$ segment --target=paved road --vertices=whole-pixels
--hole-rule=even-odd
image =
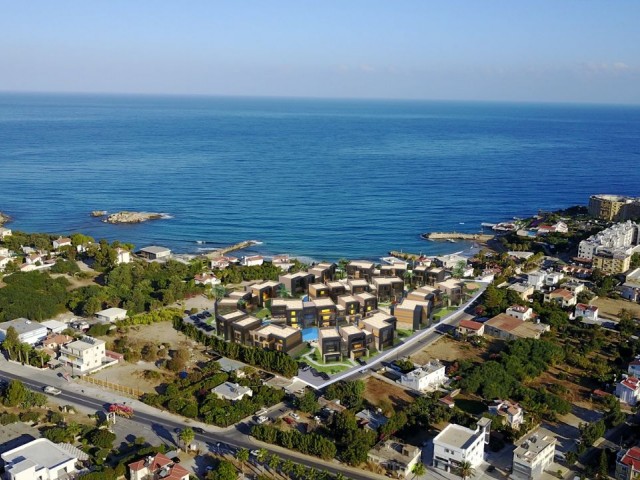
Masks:
[[[275,446],[259,442],[248,436],[250,425],[243,423],[225,430],[220,429],[216,432],[208,431],[204,434],[196,434],[195,439],[208,445],[212,450],[216,450],[215,443],[220,442],[235,449],[243,448],[252,449],[264,448],[271,453],[277,454],[280,458],[335,474],[340,473],[356,480],[365,480],[373,478],[385,479],[385,477],[368,472],[363,472],[338,463],[337,461],[328,462]],[[160,431],[167,439],[171,438],[176,428],[185,428],[188,424],[165,412],[147,406],[146,411],[137,409],[131,421],[135,422],[144,427],[148,427],[155,431]],[[94,398],[88,394],[83,394],[58,386],[63,393],[56,396],[56,400],[97,411],[105,411],[106,401]],[[8,372],[3,361],[0,365],[1,377],[20,380],[27,386],[37,391],[41,391],[49,382],[34,380],[31,375],[19,374]],[[87,392],[95,389],[85,387]],[[133,401],[127,403],[138,403]]]

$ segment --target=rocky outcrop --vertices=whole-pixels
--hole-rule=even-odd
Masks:
[[[117,224],[122,224],[139,223],[151,220],[169,218],[167,214],[151,212],[138,212],[122,211],[108,215],[105,219],[101,220],[106,223]]]
[[[97,211],[93,211],[89,214],[93,217],[102,217],[108,214],[106,210],[95,210]]]
[[[11,219],[9,216],[1,212],[0,213],[0,225],[1,225],[10,221]]]

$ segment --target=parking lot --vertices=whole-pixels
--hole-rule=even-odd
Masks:
[[[209,336],[216,335],[217,333],[215,325],[215,312],[214,307],[195,314],[187,315],[182,319],[185,324],[191,324],[193,325],[204,333]]]

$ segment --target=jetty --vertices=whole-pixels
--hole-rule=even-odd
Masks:
[[[425,233],[421,234],[421,238],[428,240],[465,240],[483,242],[491,241],[494,237],[494,235],[484,234],[472,234],[468,233],[448,232],[435,232],[433,233]]]
[[[224,256],[224,255],[233,251],[240,250],[259,244],[260,242],[253,240],[247,240],[229,246],[220,248],[213,251],[205,255],[207,258],[212,259],[218,257]]]
[[[399,251],[389,251],[389,255],[393,257],[399,258],[405,260],[409,260],[413,261],[417,260],[423,256],[422,254],[416,254]]]

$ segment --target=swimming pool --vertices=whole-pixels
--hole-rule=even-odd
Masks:
[[[310,327],[302,330],[302,338],[304,342],[306,342],[317,341],[318,337],[318,328],[316,327]]]

